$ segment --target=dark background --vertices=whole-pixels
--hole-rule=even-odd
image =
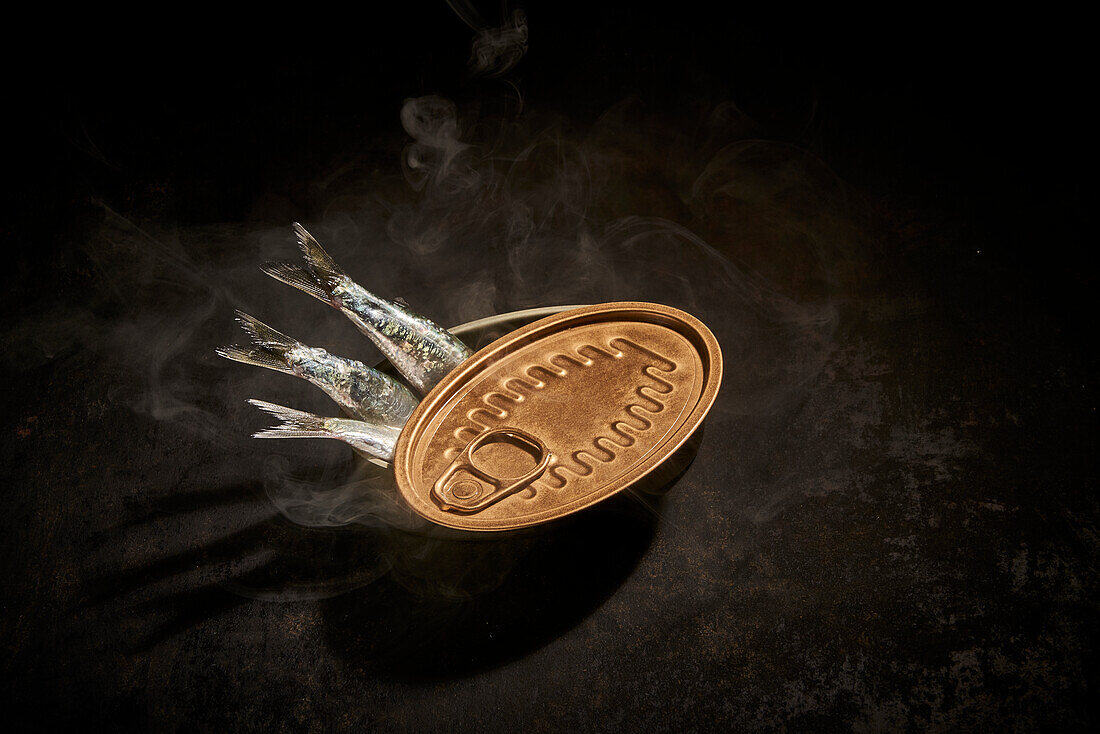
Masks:
[[[26,357],[27,323],[48,331],[55,309],[85,303],[110,279],[81,244],[110,215],[162,229],[232,225],[244,231],[321,218],[329,201],[313,184],[345,158],[403,145],[397,114],[405,98],[433,93],[492,106],[504,83],[472,76],[465,65],[473,32],[442,2],[350,14],[307,6],[280,18],[232,18],[186,10],[160,17],[37,19],[5,60],[8,123],[3,304],[6,324],[3,461],[8,509],[3,526],[3,691],[19,728],[299,729],[695,729],[741,727],[1091,730],[1096,725],[1097,527],[1091,244],[1095,142],[1083,20],[1068,15],[963,17],[925,5],[875,14],[725,11],[693,5],[527,3],[531,49],[513,73],[531,110],[551,110],[581,130],[626,96],[669,118],[698,102],[734,101],[771,138],[794,142],[819,156],[846,184],[864,241],[856,271],[869,283],[844,294],[845,344],[873,343],[886,357],[888,405],[871,441],[856,451],[820,435],[820,392],[773,420],[708,433],[699,458],[662,505],[660,526],[626,506],[586,514],[548,536],[498,551],[522,559],[502,587],[459,603],[390,581],[335,598],[267,603],[232,590],[257,549],[275,549],[280,577],[301,580],[315,564],[354,572],[371,561],[370,538],[268,522],[263,493],[193,437],[125,408],[126,373],[92,356],[97,328],[123,319],[127,307],[99,300],[82,336],[61,338],[49,358]],[[799,491],[768,516],[744,512],[744,492],[724,495],[724,463],[747,463],[739,482],[800,481],[820,467],[840,465],[866,479],[859,493]],[[941,438],[896,449],[927,416]],[[825,370],[836,390],[825,413],[843,414],[844,378]],[[909,294],[907,313],[880,307],[892,292]],[[491,25],[503,18],[499,6],[478,7]],[[441,618],[439,637],[419,633]]]

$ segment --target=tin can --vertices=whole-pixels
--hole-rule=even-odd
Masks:
[[[395,449],[394,470],[398,491],[413,510],[434,524],[474,532],[514,530],[544,523],[584,509],[626,489],[640,490],[657,478],[666,482],[686,465],[682,449],[698,442],[692,441],[714,401],[721,383],[722,357],[716,338],[698,319],[673,307],[641,302],[619,302],[574,308],[550,314],[488,343],[431,390],[407,422]]]

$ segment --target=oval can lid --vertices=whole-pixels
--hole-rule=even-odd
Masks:
[[[698,319],[673,307],[643,302],[618,302],[583,307],[553,315],[513,331],[477,352],[442,381],[419,404],[399,437],[393,460],[397,485],[405,501],[419,514],[440,525],[472,531],[503,531],[538,524],[578,511],[619,492],[653,471],[691,436],[713,404],[721,382],[722,358],[716,338]]]

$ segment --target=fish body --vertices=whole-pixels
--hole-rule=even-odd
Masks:
[[[399,427],[373,424],[365,421],[340,418],[324,417],[251,398],[248,402],[282,421],[280,425],[254,433],[253,438],[327,438],[343,441],[359,451],[386,461],[392,461],[393,453],[400,431]]]
[[[361,331],[375,342],[389,361],[422,393],[426,393],[455,368],[471,355],[469,348],[432,321],[398,304],[380,299],[345,276],[332,291],[341,304],[341,309]]]
[[[419,392],[426,393],[473,353],[467,346],[433,321],[417,314],[401,304],[378,297],[352,280],[301,225],[296,224],[295,229],[299,244],[306,259],[307,267],[286,263],[268,263],[263,266],[264,272],[327,303],[342,312],[377,345],[384,355]]]
[[[249,335],[253,343],[252,347],[229,346],[219,349],[217,353],[226,358],[298,376],[323,390],[351,416],[359,420],[400,430],[418,403],[416,396],[398,381],[358,361],[331,354],[323,349],[308,346],[275,330],[251,316],[238,311],[238,321]]]

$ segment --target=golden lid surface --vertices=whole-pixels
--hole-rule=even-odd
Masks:
[[[697,318],[677,309],[653,303],[619,302],[588,306],[556,314],[516,330],[480,350],[433,389],[413,412],[396,445],[394,467],[399,492],[417,513],[440,525],[475,531],[501,531],[539,524],[585,508],[627,487],[656,468],[690,437],[714,402],[721,381],[722,363],[718,340]]]

